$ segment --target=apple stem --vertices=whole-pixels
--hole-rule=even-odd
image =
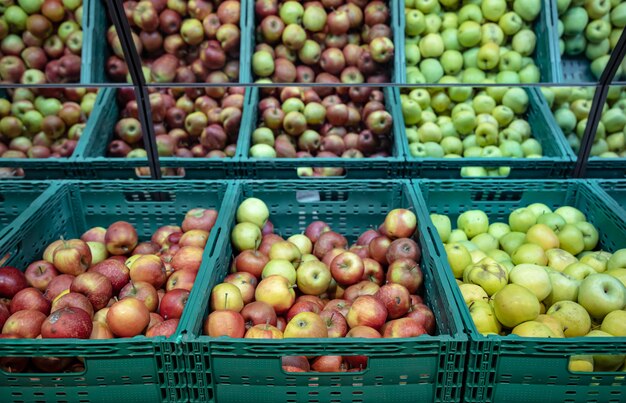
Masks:
[[[224,298],[224,308],[227,309],[227,302],[228,294],[226,291]]]
[[[7,253],[7,254],[3,256],[0,260],[0,266],[4,266],[5,262],[10,258],[11,254],[9,253]]]

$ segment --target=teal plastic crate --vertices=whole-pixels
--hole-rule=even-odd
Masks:
[[[69,179],[77,177],[77,173],[74,161],[77,154],[76,150],[88,141],[84,132],[78,141],[76,149],[71,157],[63,158],[0,158],[0,168],[11,168],[17,171],[16,174],[20,174],[19,170],[23,170],[23,176],[12,176],[6,179],[42,180],[47,179]],[[12,100],[5,89],[0,89],[0,97],[7,99]],[[92,121],[95,114],[95,108],[93,113],[87,121],[87,125]]]
[[[6,232],[10,231],[13,227],[14,220],[32,205],[38,205],[45,200],[44,193],[48,188],[57,187],[58,184],[47,182],[21,181],[16,180],[9,180],[5,181],[0,181],[0,242],[4,237]]]
[[[592,354],[626,354],[626,338],[525,338],[513,336],[482,336],[476,329],[447,261],[447,257],[440,238],[429,217],[430,213],[447,214],[454,223],[461,212],[473,209],[481,209],[493,220],[507,220],[510,213],[515,209],[536,202],[544,203],[553,208],[565,205],[573,206],[585,213],[587,218],[600,232],[600,247],[605,250],[613,251],[626,247],[626,222],[585,180],[551,181],[448,181],[422,180],[414,182],[418,200],[418,220],[426,226],[433,255],[437,257],[438,271],[448,280],[454,295],[453,301],[458,307],[470,339],[470,345],[466,369],[465,389],[463,398],[465,402],[604,402],[623,402],[626,398],[626,378],[623,372],[596,372],[592,373],[572,372],[568,370],[569,357],[573,355]]]
[[[104,88],[99,93],[93,113],[84,132],[85,141],[80,144],[74,152],[77,169],[81,178],[92,179],[131,179],[140,178],[136,169],[142,167],[148,167],[148,158],[115,158],[107,156],[107,148],[114,136],[114,128],[120,117],[120,112],[116,97],[117,88]],[[193,158],[161,157],[159,160],[162,168],[174,168],[178,171],[175,178],[196,179],[222,179],[235,178],[238,174],[238,162],[237,155],[231,158]],[[238,148],[242,141],[242,130],[240,129]],[[242,128],[244,126],[242,117]]]
[[[575,157],[564,136],[556,122],[539,88],[535,87],[526,87],[525,89],[529,97],[529,106],[525,117],[531,128],[532,136],[542,145],[544,157],[531,159],[523,158],[417,158],[412,156],[408,149],[408,140],[403,130],[403,145],[406,150],[408,177],[412,178],[453,179],[461,179],[461,167],[484,167],[488,168],[511,167],[508,179],[539,178],[562,178],[567,176],[573,167]],[[398,105],[400,102],[400,89],[394,89]],[[402,128],[405,121],[401,115]]]
[[[393,60],[390,64],[393,69],[390,79],[392,83],[402,83],[406,81],[405,74],[404,37],[404,13],[399,0],[381,0],[389,5],[390,13],[390,19],[389,23],[392,33],[392,38],[394,45],[394,56]],[[242,0],[242,19],[245,8],[247,23],[245,33],[242,29],[242,55],[246,55],[247,59],[241,58],[241,66],[247,69],[245,77],[247,81],[240,80],[241,83],[252,83],[256,81],[252,69],[252,57],[256,44],[256,28],[260,21],[256,21],[255,4],[255,0]],[[243,70],[240,74],[243,76]]]
[[[207,292],[189,304],[196,310],[181,324],[187,333],[183,341],[187,363],[190,401],[240,402],[252,399],[257,402],[357,402],[388,401],[403,402],[426,401],[447,402],[460,401],[467,341],[462,331],[460,319],[449,303],[452,298],[449,287],[435,268],[434,257],[425,246],[428,241],[423,231],[418,236],[424,250],[421,265],[425,277],[426,302],[434,312],[437,322],[437,335],[400,339],[317,339],[259,340],[223,338],[212,338],[202,335],[202,325],[208,314],[210,290],[228,274],[233,253],[229,235],[235,224],[235,210],[245,197],[257,197],[265,201],[270,211],[270,218],[278,233],[285,235],[299,233],[313,220],[324,220],[336,231],[353,241],[365,230],[381,223],[387,212],[395,208],[418,209],[415,196],[407,180],[386,181],[305,180],[301,181],[237,181],[221,229],[221,236],[209,263],[212,270],[204,271],[198,285]],[[282,371],[280,358],[285,355],[369,355],[368,369],[355,373],[286,373]]]
[[[603,194],[606,194],[606,200],[612,207],[620,217],[626,217],[626,180],[610,180],[592,179],[588,181],[595,189],[599,188]]]
[[[242,173],[242,178],[251,179],[299,179],[296,168],[303,167],[339,167],[344,169],[344,175],[340,178],[349,179],[380,179],[385,178],[396,179],[403,176],[405,154],[401,139],[405,137],[401,123],[402,115],[394,96],[393,87],[384,87],[384,103],[393,120],[391,157],[383,158],[253,158],[249,156],[249,150],[251,146],[251,136],[259,121],[258,107],[259,99],[259,87],[249,88],[250,95],[246,100],[240,137],[241,143],[238,144],[239,157]]]
[[[108,82],[105,72],[106,61],[110,55],[110,50],[107,43],[106,36],[109,20],[107,7],[104,0],[83,0],[83,45],[81,67],[81,78],[80,82],[87,84]]]
[[[555,62],[555,56],[559,56],[558,41],[558,37],[556,13],[556,3],[550,0],[542,0],[542,9],[537,19],[534,24],[534,29],[537,39],[535,51],[533,58],[540,71],[541,77],[540,82],[548,83],[557,82],[561,76],[560,66]],[[398,39],[394,36],[397,51],[401,52],[400,62],[404,65],[401,71],[403,74],[396,83],[407,84],[405,58],[405,30],[406,20],[404,11],[405,9],[405,0],[399,0],[398,3],[400,21],[398,26],[402,29]]]
[[[180,340],[181,326],[169,340],[164,337],[150,338],[140,336],[124,339],[99,340],[57,339],[0,339],[0,357],[15,356],[43,356],[84,357],[85,370],[80,373],[25,374],[0,372],[0,402],[73,401],[93,402],[130,401],[183,401],[187,399],[186,372]],[[188,210],[197,207],[216,208],[221,213],[215,228],[219,229],[222,215],[228,214],[228,205],[223,203],[227,198],[229,182],[173,181],[75,181],[63,181],[59,186],[47,190],[45,202],[32,206],[16,221],[0,243],[0,254],[12,253],[6,264],[23,269],[31,262],[40,258],[46,246],[60,237],[71,238],[79,237],[84,231],[93,226],[107,226],[118,220],[125,220],[133,224],[138,232],[140,240],[148,239],[158,227],[169,224],[180,224]],[[207,270],[206,261],[218,239],[219,230],[214,230],[209,237],[201,270]],[[206,291],[197,285],[192,289],[191,298],[197,299]],[[184,309],[183,318],[190,313],[190,309]]]

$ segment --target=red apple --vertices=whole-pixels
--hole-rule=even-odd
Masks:
[[[93,227],[81,235],[80,239],[86,242],[96,242],[105,243],[105,239],[106,229],[103,227]]]
[[[29,287],[21,290],[14,296],[10,303],[9,308],[11,314],[21,310],[36,310],[41,312],[46,315],[50,314],[51,303],[43,295],[41,291],[33,287]]]
[[[386,256],[389,247],[392,241],[388,237],[384,236],[380,236],[371,240],[369,244],[369,251],[370,257],[381,264],[386,266],[388,263]]]
[[[65,372],[65,371],[73,361],[72,357],[32,357],[31,361],[32,365],[41,371],[51,373]]]
[[[109,309],[107,316],[107,324],[114,335],[121,337],[132,337],[143,333],[150,321],[149,310],[143,302],[134,298],[125,298],[114,303]]]
[[[11,315],[8,307],[4,304],[0,304],[0,331],[4,324],[10,315]]]
[[[161,247],[161,248],[165,249],[169,248],[170,245],[168,241],[168,237],[173,233],[182,232],[182,229],[178,226],[168,225],[161,227],[155,231],[150,240],[155,243]]]
[[[369,247],[364,245],[354,245],[350,247],[348,251],[354,253],[362,259],[369,258]]]
[[[119,221],[110,225],[107,229],[105,236],[105,242],[108,252],[113,255],[125,255],[131,252],[136,246],[138,242],[138,237],[137,232],[133,225],[124,221]]]
[[[410,294],[413,294],[417,292],[423,283],[423,275],[420,266],[414,260],[408,259],[398,259],[389,265],[386,278],[388,283],[393,283],[400,284],[406,287]]]
[[[324,321],[327,327],[328,333],[328,337],[333,338],[343,337],[347,334],[348,326],[345,318],[338,310],[334,309],[329,309],[320,312],[320,316]]]
[[[52,264],[44,260],[40,260],[32,263],[27,267],[24,273],[27,281],[29,285],[38,289],[42,292],[46,290],[52,279],[60,274]]]
[[[41,332],[42,323],[46,320],[46,315],[38,310],[22,310],[14,313],[7,319],[3,327],[2,332],[4,334],[13,334],[23,338],[36,338]]]
[[[343,358],[342,356],[319,356],[314,359],[311,364],[311,370],[317,372],[343,372],[342,368]]]
[[[383,284],[385,277],[384,270],[380,263],[374,260],[369,258],[363,259],[364,268],[364,272],[362,278],[363,281],[370,281],[379,285]]]
[[[298,314],[302,312],[313,312],[318,314],[320,313],[320,309],[318,305],[312,302],[308,301],[300,301],[302,302],[296,303],[290,308],[286,314],[286,319],[288,323]]]
[[[171,337],[176,331],[179,323],[179,319],[170,319],[160,323],[159,323],[149,328],[146,332],[146,337],[155,337],[160,336]]]
[[[93,307],[89,301],[87,297],[82,294],[70,292],[61,296],[57,299],[53,301],[50,312],[54,312],[60,309],[68,307],[74,308],[78,308],[88,313],[92,318],[94,314]]]
[[[371,327],[367,326],[357,326],[350,329],[346,335],[349,339],[350,337],[355,338],[382,338],[382,335],[375,329]]]
[[[272,245],[277,242],[284,241],[284,239],[278,235],[274,234],[266,234],[268,235],[264,235],[258,249],[259,252],[266,256],[268,256]]]
[[[18,269],[14,267],[9,266],[5,266],[0,269],[0,298],[12,298],[16,293],[25,288],[28,287],[28,282],[24,274]]]
[[[95,265],[88,269],[88,273],[97,273],[103,275],[111,282],[113,293],[118,294],[121,289],[130,281],[130,271],[123,262],[113,258],[109,258]]]
[[[77,239],[72,239],[68,240],[64,240],[58,248],[54,250],[53,257],[53,264],[58,271],[65,274],[77,275],[85,272],[90,267],[92,260],[92,256],[90,248],[84,241]]]
[[[140,281],[136,282],[131,281],[120,290],[118,298],[121,300],[127,298],[134,298],[142,301],[150,312],[156,312],[159,305],[160,299],[156,289],[152,284]]]
[[[244,337],[251,339],[283,339],[283,332],[276,327],[268,324],[257,324],[247,330]]]
[[[385,305],[378,299],[372,296],[365,295],[357,298],[353,303],[346,317],[348,325],[352,328],[358,326],[368,326],[377,329],[381,328],[387,318],[387,311]]]
[[[286,319],[284,317],[280,316],[278,316],[276,326],[279,330],[284,331],[286,327],[287,323]]]
[[[426,330],[415,320],[411,318],[405,317],[406,318],[395,319],[388,322],[385,326],[383,332],[383,338],[399,338],[416,337],[426,333]]]
[[[65,290],[69,290],[71,284],[75,276],[67,274],[60,274],[52,279],[48,285],[45,291],[44,295],[48,300],[52,301]]]
[[[192,246],[201,248],[205,248],[209,235],[208,231],[194,229],[184,233],[181,237],[178,243],[181,247],[188,246]]]
[[[197,274],[197,272],[190,270],[180,270],[176,271],[170,275],[166,283],[166,291],[170,291],[174,289],[182,289],[186,290],[191,291],[195,281]]]
[[[421,257],[421,250],[417,243],[411,239],[405,238],[400,238],[393,241],[390,245],[387,251],[386,256],[388,262],[391,263],[396,260],[404,258],[411,259],[415,261],[419,261]]]
[[[271,305],[261,301],[254,301],[244,306],[241,312],[241,314],[245,321],[246,329],[259,324],[268,324],[276,326],[277,322],[276,314]]]
[[[352,302],[344,299],[334,299],[332,300],[331,300],[325,305],[323,310],[336,310],[341,313],[344,317],[346,317],[352,304]]]
[[[307,227],[305,231],[305,235],[312,241],[310,242],[316,243],[322,233],[326,232],[331,231],[330,226],[326,223],[322,221],[312,221]]]
[[[234,273],[227,276],[226,277],[223,282],[232,284],[238,287],[241,292],[244,304],[248,304],[254,300],[255,289],[258,283],[257,278],[251,274],[246,272],[242,272],[238,273]]]
[[[147,329],[149,329],[156,325],[160,323],[163,323],[164,321],[163,317],[162,317],[158,314],[154,312],[150,312],[150,321],[148,325]],[[104,323],[106,324],[106,314]]]
[[[409,210],[405,209],[394,209],[388,213],[381,228],[387,236],[393,239],[402,238],[410,238],[415,232],[417,224],[417,219],[415,214]]]
[[[50,263],[53,263],[53,258],[55,250],[62,245],[63,245],[64,240],[59,239],[53,242],[47,246],[43,253],[43,260],[44,260]]]
[[[216,210],[211,209],[195,208],[196,209],[189,210],[186,214],[182,224],[182,230],[185,232],[195,229],[203,230],[209,233],[215,224],[218,214]]]
[[[409,311],[410,305],[410,295],[407,289],[403,285],[391,283],[382,286],[376,294],[375,297],[382,301],[387,309],[388,317],[394,319],[402,317]]]
[[[115,338],[113,334],[108,327],[108,325],[99,321],[92,321],[92,331],[88,339],[100,340],[109,339]]]
[[[83,294],[87,297],[92,305],[94,310],[98,310],[103,308],[106,306],[113,295],[113,288],[110,280],[105,276],[96,272],[88,272],[79,275],[75,278],[70,287],[70,291]]]
[[[427,305],[420,303],[412,306],[410,311],[406,316],[415,320],[431,335],[435,334],[436,321],[433,313]]]
[[[304,372],[310,371],[310,364],[308,359],[304,356],[282,356],[281,359],[281,366],[286,367],[297,368]]]
[[[322,263],[324,263],[329,268],[331,264],[334,259],[338,256],[345,252],[346,252],[346,250],[342,248],[335,248],[330,251],[326,253],[322,259]]]
[[[171,262],[172,268],[175,270],[189,270],[198,271],[202,262],[203,248],[192,246],[184,246],[175,254]]]
[[[182,315],[185,306],[188,301],[190,293],[188,290],[179,289],[176,289],[166,292],[161,301],[159,307],[159,313],[165,320],[172,319],[180,319]]]
[[[159,245],[151,241],[147,242],[142,242],[137,245],[133,250],[132,255],[136,255],[141,254],[139,255],[148,254],[155,254],[159,253],[161,249]]]
[[[330,270],[333,277],[338,283],[345,286],[355,284],[361,280],[364,272],[364,267],[362,259],[354,253],[350,252],[344,252],[333,259],[330,265]],[[330,232],[325,234],[331,234]],[[320,240],[324,237],[322,236]]]
[[[0,360],[0,370],[9,373],[19,373],[24,371],[28,365],[29,361],[29,357],[2,357]],[[0,338],[19,338],[14,335],[8,335],[0,334]],[[3,336],[9,336],[7,337],[1,337]]]
[[[314,303],[318,306],[320,310],[324,309],[325,304],[320,297],[311,295],[299,295],[301,296],[297,297],[295,303],[306,301],[312,302]]]
[[[41,334],[43,338],[70,338],[87,339],[90,337],[93,327],[91,316],[80,308],[66,307],[55,311],[42,323],[41,330]]]
[[[245,331],[246,331],[244,319],[240,313],[228,310],[218,310],[211,313],[207,318],[204,324],[204,333],[212,337],[228,336],[229,337],[240,338],[244,337]]]
[[[130,279],[134,282],[144,281],[149,283],[157,289],[162,287],[167,282],[167,276],[163,262],[159,256],[155,255],[142,255],[130,264]]]
[[[347,242],[346,238],[339,234],[332,231],[322,232],[314,246],[313,253],[318,259],[322,259],[325,254],[333,249],[337,248],[344,249],[347,247]]]
[[[379,291],[380,287],[378,284],[368,281],[360,281],[360,282],[349,287],[345,289],[344,293],[342,298],[348,301],[352,302],[360,296],[365,295],[375,295]]]

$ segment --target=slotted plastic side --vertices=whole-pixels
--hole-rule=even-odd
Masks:
[[[590,185],[599,190],[600,195],[604,197],[604,199],[611,207],[620,217],[626,217],[626,180],[612,180],[590,179],[589,181]]]
[[[574,402],[623,402],[626,398],[626,378],[623,372],[597,372],[593,373],[569,372],[568,367],[569,358],[573,355],[626,353],[626,337],[604,338],[571,338],[567,339],[523,338],[515,336],[483,336],[478,333],[448,264],[447,256],[440,238],[429,217],[430,213],[447,214],[454,223],[462,211],[480,209],[488,215],[491,222],[507,220],[510,212],[517,208],[536,202],[545,203],[552,209],[566,205],[579,208],[600,232],[599,250],[615,251],[626,246],[626,222],[585,180],[551,181],[448,181],[422,180],[414,181],[419,205],[418,220],[427,224],[428,235],[431,241],[429,247],[437,258],[437,271],[448,280],[454,296],[453,302],[459,310],[470,339],[463,400],[467,402],[542,402],[551,401]]]
[[[109,23],[107,7],[104,0],[83,0],[83,44],[81,70],[81,83],[87,84],[108,82],[105,72],[106,60],[111,53],[106,39],[107,25]]]
[[[461,167],[484,167],[489,168],[510,167],[509,179],[540,178],[564,178],[573,167],[573,161],[575,157],[562,132],[555,120],[539,88],[533,87],[524,88],[529,95],[529,108],[524,118],[530,124],[532,135],[542,146],[544,156],[539,158],[417,158],[412,156],[408,149],[408,141],[403,130],[403,145],[406,149],[408,174],[409,178],[456,179],[461,179]],[[395,88],[396,96],[399,100],[400,89]],[[401,115],[401,125],[404,127],[404,120]]]
[[[207,263],[218,240],[222,216],[229,208],[221,203],[228,200],[229,182],[173,181],[104,181],[61,182],[43,203],[33,204],[15,222],[0,243],[0,255],[12,254],[6,264],[23,269],[31,262],[40,258],[46,246],[61,237],[76,238],[93,226],[107,226],[116,221],[122,220],[130,222],[137,229],[140,240],[147,240],[159,226],[171,224],[180,225],[187,211],[195,207],[216,208],[220,213],[215,230],[211,232],[203,257],[201,272],[208,270]],[[56,339],[0,339],[0,357],[17,356],[24,357],[41,356],[84,357],[85,369],[82,373],[25,374],[0,372],[0,401],[60,401],[109,402],[118,398],[122,401],[183,401],[187,399],[186,369],[180,341],[181,326],[169,340],[164,337],[148,338],[141,336],[125,339],[100,340]],[[198,298],[206,291],[197,286],[192,289],[191,298]],[[185,308],[182,319],[192,311]]]
[[[8,181],[0,181],[0,242],[4,237],[5,232],[10,231],[14,225],[13,223],[20,214],[24,213],[31,204],[38,205],[53,193],[60,184],[47,182],[23,181],[6,180]]]
[[[384,100],[387,111],[392,115],[393,123],[391,134],[393,138],[392,143],[391,157],[383,158],[253,158],[249,156],[252,132],[256,129],[259,121],[258,107],[259,99],[259,88],[249,88],[250,94],[244,107],[245,108],[240,136],[242,142],[238,144],[239,160],[241,167],[241,177],[247,179],[302,179],[298,176],[297,167],[336,167],[344,169],[344,175],[336,178],[351,179],[390,179],[402,177],[404,169],[405,152],[402,143],[406,136],[401,125],[402,118],[400,108],[392,87],[384,87]]]
[[[116,88],[104,88],[99,92],[93,114],[90,118],[84,133],[87,138],[75,151],[77,170],[82,178],[91,179],[126,179],[143,178],[138,175],[137,168],[148,167],[147,158],[113,158],[107,156],[107,149],[109,144],[114,137],[114,128],[120,117],[120,112],[116,97]],[[227,179],[237,177],[239,172],[238,165],[238,159],[236,155],[231,158],[214,159],[210,158],[188,158],[160,157],[161,168],[175,168],[177,173],[173,178],[197,180],[202,179]],[[242,122],[238,143],[238,149],[241,142],[243,124]]]
[[[435,269],[433,257],[425,246],[428,241],[421,230],[418,239],[424,247],[422,266],[425,280],[426,302],[434,312],[437,323],[437,335],[398,339],[315,339],[263,340],[212,338],[202,335],[202,323],[207,316],[210,291],[228,273],[233,253],[228,234],[234,226],[236,208],[246,197],[256,197],[265,201],[270,210],[270,218],[278,233],[284,236],[302,232],[312,220],[324,220],[336,231],[347,236],[353,242],[364,230],[377,226],[391,209],[400,207],[416,209],[415,196],[407,181],[374,181],[306,180],[302,181],[240,181],[237,185],[230,200],[231,206],[221,230],[222,236],[216,248],[217,253],[210,262],[211,270],[204,273],[199,286],[207,292],[191,304],[198,309],[183,322],[188,373],[189,396],[191,401],[241,402],[250,399],[260,402],[288,401],[293,402],[360,402],[382,400],[403,402],[426,401],[460,401],[467,343],[458,314],[451,309],[449,287]],[[369,359],[366,371],[352,373],[284,373],[279,359],[285,355],[367,355]]]

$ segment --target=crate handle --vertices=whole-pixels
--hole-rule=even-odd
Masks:
[[[470,192],[470,199],[474,202],[494,202],[492,201],[504,202],[517,203],[522,200],[523,195],[523,191],[509,191],[487,190],[480,190],[478,191]]]
[[[332,203],[337,202],[344,202],[348,200],[349,196],[348,192],[344,191],[326,191],[322,192],[315,190],[303,190],[299,191],[296,191],[296,199],[299,203],[303,204],[307,204],[324,202],[328,202]]]
[[[175,196],[170,193],[161,191],[147,192],[137,191],[139,192],[123,192],[126,202],[131,203],[150,203],[175,202]]]
[[[306,356],[299,356],[287,355],[280,357],[281,371],[288,376],[306,376],[311,377],[310,382],[316,383],[320,376],[329,376],[327,375],[337,376],[341,374],[344,376],[350,376],[365,373],[368,369],[369,357],[361,355],[349,355],[345,356],[333,355],[313,357],[309,360]],[[322,357],[329,357],[327,362],[325,363],[327,371],[316,371],[311,368],[309,371],[304,370],[303,366],[306,367],[311,359],[315,360]],[[300,369],[303,371],[293,370],[286,370],[285,367],[296,369]],[[348,370],[349,366],[355,368],[352,370]]]
[[[71,375],[84,375],[87,370],[84,362],[84,358],[79,356],[62,357],[26,356],[9,356],[7,357],[2,357],[4,360],[0,373],[12,377],[28,377],[31,381],[40,378],[59,377],[59,372],[65,375],[64,370],[76,368],[77,371],[72,370]],[[64,369],[58,372],[51,372],[37,371],[37,368],[29,368],[29,362],[31,358],[52,359],[67,359]],[[8,360],[13,360],[12,362]]]
[[[166,175],[166,170],[169,168],[165,167],[162,167],[162,178],[167,179],[184,179],[186,176],[186,170],[183,168],[178,168],[176,172],[178,173],[175,175]],[[148,173],[150,168],[146,167],[135,168],[135,173],[138,179],[151,179],[151,175],[144,175],[142,172],[142,168],[147,170]]]
[[[317,178],[313,174],[313,169],[316,167],[301,167],[296,169],[296,176],[301,179]],[[334,175],[324,176],[326,178],[338,178],[336,179],[346,178],[348,175],[347,169],[343,168],[339,168],[342,170],[342,174],[338,175]],[[337,167],[328,167],[331,169],[340,169]]]

